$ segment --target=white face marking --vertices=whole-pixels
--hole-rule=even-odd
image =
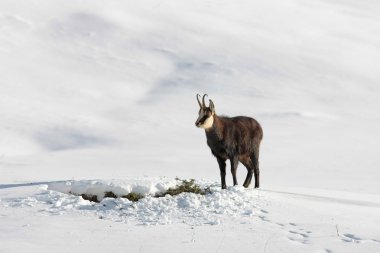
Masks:
[[[207,117],[207,113],[205,110],[201,110],[199,111],[199,115],[197,121],[197,122],[201,123],[202,121],[202,124],[199,124],[197,125],[199,128],[208,129],[213,126],[214,120],[214,112],[212,112],[210,116]],[[205,119],[206,116],[207,118]]]
[[[212,127],[214,120],[213,116],[211,116],[207,118],[202,125],[199,126],[200,128],[207,129]]]

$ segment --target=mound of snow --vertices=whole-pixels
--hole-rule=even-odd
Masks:
[[[56,191],[67,194],[82,195],[80,194],[93,195],[97,196],[97,200],[102,200],[106,192],[112,192],[118,196],[122,196],[132,192],[137,193],[143,195],[154,195],[157,193],[165,191],[169,188],[177,185],[178,181],[173,179],[138,179],[116,180],[85,180],[73,181],[75,180],[48,183],[48,190]]]
[[[141,179],[132,179],[128,180],[90,180],[57,182],[51,183],[41,188],[39,193],[32,196],[10,199],[6,200],[10,207],[32,207],[38,205],[43,205],[43,210],[50,213],[59,214],[78,211],[97,216],[98,218],[122,222],[149,225],[161,224],[184,223],[192,225],[212,224],[210,225],[220,224],[225,219],[237,218],[241,220],[247,219],[261,212],[258,206],[260,191],[253,189],[246,189],[239,186],[231,187],[226,190],[221,190],[220,185],[203,182],[196,182],[202,188],[209,187],[211,193],[204,195],[189,193],[184,193],[174,196],[167,195],[159,198],[151,196],[178,184],[179,180]],[[147,196],[135,203],[124,198],[104,198],[104,192],[111,191],[118,195],[125,195],[133,191]],[[101,201],[97,203],[82,199],[81,194],[97,195]]]

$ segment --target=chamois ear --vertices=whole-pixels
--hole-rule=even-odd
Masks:
[[[213,102],[210,98],[209,100],[209,108],[213,111],[211,112],[215,113],[215,107]]]

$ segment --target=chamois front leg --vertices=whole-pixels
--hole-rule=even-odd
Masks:
[[[226,189],[226,179],[225,181],[226,175],[226,165],[225,160],[219,157],[217,157],[218,164],[219,164],[221,180],[221,185],[222,189]]]
[[[233,179],[233,186],[238,185],[236,174],[237,169],[238,165],[239,162],[238,157],[234,157],[230,158],[231,167],[231,171]]]

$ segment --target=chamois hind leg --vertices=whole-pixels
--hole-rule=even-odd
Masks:
[[[249,156],[242,156],[240,159],[240,160],[247,169],[247,175],[243,185],[246,189],[249,186],[253,175],[253,166],[251,160]]]
[[[259,167],[258,154],[259,156],[258,152],[254,152],[254,153],[251,157],[252,164],[253,166],[253,170],[255,178],[255,188],[259,188],[260,180],[259,181],[260,174]]]
[[[219,165],[220,170],[221,182],[221,187],[222,189],[226,189],[226,179],[225,181],[226,175],[226,164],[225,160],[219,157],[216,157]]]
[[[251,182],[252,177],[253,175],[253,171],[252,164],[250,161],[249,163],[244,166],[247,168],[247,175],[243,185],[246,188],[248,188]]]
[[[233,186],[238,185],[236,174],[237,169],[238,165],[239,162],[238,157],[234,157],[230,158],[231,167],[231,171],[233,179]]]

